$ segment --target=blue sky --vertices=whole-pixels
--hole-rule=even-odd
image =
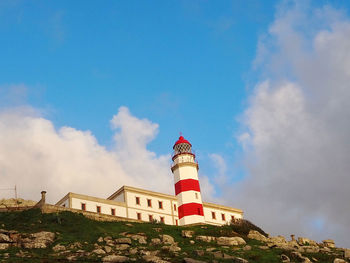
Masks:
[[[231,201],[236,199],[226,195],[232,191],[224,187],[226,180],[233,182],[242,181],[245,177],[266,176],[263,182],[269,183],[269,172],[277,171],[284,175],[298,167],[305,167],[298,162],[292,169],[284,170],[277,166],[283,162],[284,153],[291,161],[301,153],[283,152],[287,147],[282,143],[271,144],[262,150],[258,135],[272,136],[275,122],[279,124],[280,133],[293,140],[295,133],[286,135],[291,130],[277,115],[272,121],[263,114],[270,108],[274,109],[268,116],[285,111],[279,102],[275,105],[273,99],[278,98],[292,110],[296,108],[292,100],[284,100],[278,91],[289,91],[278,84],[281,80],[294,84],[300,88],[307,115],[324,110],[331,116],[332,109],[317,108],[335,93],[344,98],[343,89],[337,93],[332,85],[315,91],[314,86],[318,86],[304,76],[306,63],[297,62],[317,57],[327,63],[332,60],[314,46],[315,41],[325,32],[346,36],[335,24],[349,20],[350,1],[331,1],[253,1],[40,1],[2,0],[0,4],[0,107],[2,111],[26,105],[40,111],[43,117],[53,123],[57,130],[63,127],[71,127],[79,131],[90,131],[101,146],[111,149],[115,146],[114,138],[116,131],[112,129],[110,121],[122,106],[128,107],[131,115],[141,120],[146,119],[159,125],[158,135],[147,146],[148,150],[156,154],[157,158],[171,153],[173,144],[181,132],[192,144],[198,156],[201,174],[208,177],[214,189],[213,195]],[[316,79],[329,69],[312,72],[320,62],[312,64],[309,60],[311,66],[305,71]],[[286,180],[302,176],[319,174],[316,170],[309,171],[305,169],[290,175]],[[327,220],[326,212],[319,211],[310,217],[310,221]],[[331,152],[339,144],[331,141],[321,152]],[[331,120],[320,118],[320,122],[334,128],[338,126],[333,123],[338,116]],[[248,149],[236,139],[243,134],[248,141]],[[266,94],[260,84],[267,80],[272,83]],[[309,44],[309,50],[297,49],[299,42]],[[334,154],[317,160],[324,163],[335,158]],[[124,126],[123,117],[129,116],[125,111],[116,122]],[[288,114],[293,127],[301,125]],[[238,204],[246,206],[249,216],[249,204],[238,200]],[[305,145],[302,137],[294,145]],[[347,133],[347,127],[339,126],[338,130]],[[263,105],[259,103],[267,98],[272,99]],[[343,160],[339,167],[345,167],[348,162]],[[320,150],[310,147],[314,153]],[[262,165],[254,165],[265,159]],[[339,102],[341,110],[346,107]],[[299,97],[293,88],[292,94]],[[311,97],[314,104],[308,102]]]

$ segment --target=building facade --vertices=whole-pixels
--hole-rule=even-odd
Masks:
[[[73,193],[69,193],[60,200],[56,205],[76,209],[143,221],[157,221],[165,224],[174,225],[186,225],[200,223],[219,225],[228,224],[231,220],[243,218],[243,211],[235,208],[204,202],[202,200],[198,175],[198,164],[192,151],[192,146],[187,140],[180,136],[179,140],[175,142],[174,146],[173,163],[171,169],[174,175],[175,196],[146,190],[138,188],[127,186],[122,187],[106,199]]]

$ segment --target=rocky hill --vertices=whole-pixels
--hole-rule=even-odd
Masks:
[[[350,257],[350,250],[337,248],[332,240],[326,240],[319,244],[312,240],[305,238],[292,239],[288,241],[282,236],[270,237],[259,228],[247,221],[238,221],[233,224],[220,227],[205,225],[186,227],[169,226],[157,223],[101,222],[88,219],[82,215],[69,212],[42,214],[39,209],[32,209],[19,212],[0,212],[0,262],[160,262],[185,262],[189,263],[212,262],[236,262],[240,263],[253,262],[332,262],[336,263],[347,262]]]

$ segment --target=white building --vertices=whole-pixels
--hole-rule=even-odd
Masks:
[[[146,190],[128,186],[122,187],[106,199],[73,193],[69,193],[60,200],[56,205],[93,212],[143,221],[151,221],[156,220],[169,225],[184,225],[200,223],[219,225],[227,224],[233,219],[239,219],[243,218],[243,211],[239,209],[229,207],[205,202],[202,201],[198,176],[198,166],[191,148],[193,146],[186,140],[181,135],[179,139],[174,145],[173,163],[171,169],[174,175],[175,191],[175,196]]]

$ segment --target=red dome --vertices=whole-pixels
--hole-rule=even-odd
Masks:
[[[183,136],[180,136],[179,138],[175,143],[173,147],[173,148],[178,144],[180,144],[185,143],[190,145],[191,146],[192,146],[190,142],[186,140]]]

